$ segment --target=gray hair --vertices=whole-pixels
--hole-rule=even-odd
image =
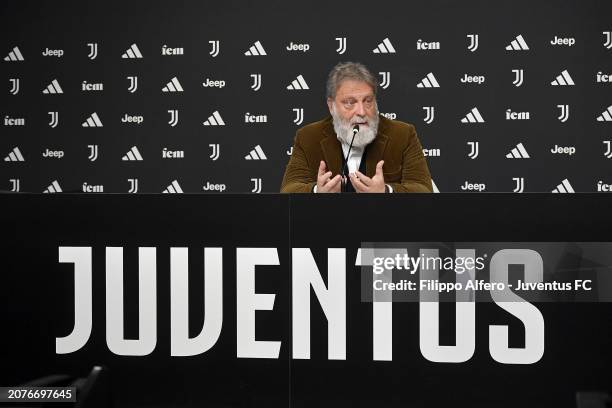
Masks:
[[[375,77],[364,64],[354,62],[341,62],[334,67],[329,74],[326,87],[326,94],[327,98],[334,99],[338,88],[343,80],[353,80],[365,82],[372,87],[375,96],[376,96],[378,83]]]

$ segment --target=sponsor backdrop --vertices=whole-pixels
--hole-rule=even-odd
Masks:
[[[0,39],[1,118],[0,159],[0,190],[27,192],[169,192],[277,192],[297,128],[327,115],[324,88],[327,73],[336,63],[347,60],[364,62],[380,79],[379,111],[388,117],[415,124],[438,191],[593,192],[612,190],[612,26],[610,1],[575,1],[503,2],[434,0],[425,2],[235,2],[13,2],[0,4],[3,20]]]

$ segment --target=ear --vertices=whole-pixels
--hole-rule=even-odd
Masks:
[[[334,102],[333,99],[329,98],[327,99],[327,103],[330,115],[332,114],[332,106]]]

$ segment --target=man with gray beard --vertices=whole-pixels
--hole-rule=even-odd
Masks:
[[[330,73],[327,83],[327,100],[330,116],[320,121],[309,124],[298,130],[295,138],[291,157],[285,171],[281,187],[282,193],[307,192],[322,193],[355,192],[359,193],[432,192],[431,176],[413,125],[385,118],[379,114],[376,101],[377,81],[370,71],[361,63],[347,62],[336,65]]]

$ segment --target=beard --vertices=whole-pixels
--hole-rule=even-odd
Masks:
[[[337,113],[335,104],[333,104],[331,113],[333,120],[333,126],[339,141],[349,146],[353,137],[352,131],[355,124],[359,124],[360,128],[354,139],[353,147],[359,149],[363,148],[372,142],[376,138],[379,122],[378,111],[376,108],[376,114],[372,117],[355,115],[351,120],[345,120]]]

